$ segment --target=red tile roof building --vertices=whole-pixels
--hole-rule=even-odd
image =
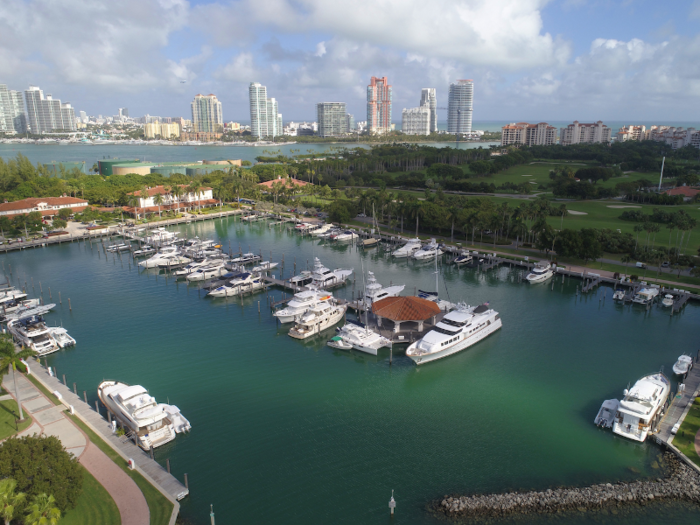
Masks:
[[[74,213],[83,211],[88,205],[88,201],[83,199],[71,197],[63,196],[61,197],[53,197],[31,198],[24,199],[12,202],[7,202],[0,204],[0,216],[13,216],[38,211],[44,216],[51,216],[57,214],[60,209],[68,208]]]
[[[273,184],[278,182],[282,182],[286,186],[288,185],[288,181],[292,181],[294,185],[302,187],[310,184],[310,183],[293,178],[280,178],[260,183],[257,185],[271,190]]]
[[[372,310],[375,315],[397,322],[410,321],[423,321],[427,320],[441,312],[440,308],[435,302],[417,297],[410,296],[400,297],[388,297],[375,302],[372,306]]]
[[[684,197],[684,200],[690,200],[700,193],[700,189],[697,189],[686,186],[681,186],[673,189],[667,190],[664,193],[671,196],[675,196],[680,195]]]
[[[557,138],[557,132],[556,128],[545,123],[531,124],[524,122],[512,123],[502,127],[502,134],[501,145],[505,146],[513,144],[518,145],[518,144],[530,146],[537,145],[552,145],[556,144]]]
[[[158,186],[146,188],[148,195],[147,199],[142,198],[139,191],[129,193],[128,195],[135,195],[139,197],[139,201],[137,206],[124,207],[124,211],[131,214],[138,215],[145,213],[156,213],[174,209],[178,210],[185,209],[190,209],[198,207],[205,207],[219,204],[219,201],[213,198],[212,187],[202,187],[198,195],[189,192],[186,185],[178,186],[183,190],[183,194],[178,197],[174,196],[171,192],[166,190],[164,186],[160,185]],[[162,196],[163,201],[159,207],[155,202],[154,197],[159,194]]]

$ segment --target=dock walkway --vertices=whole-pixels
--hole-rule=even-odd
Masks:
[[[671,444],[674,436],[671,431],[676,424],[684,419],[694,400],[698,395],[700,388],[700,350],[694,360],[694,365],[691,371],[687,375],[683,383],[685,386],[685,390],[675,396],[666,414],[660,423],[658,432],[653,436],[658,443]]]

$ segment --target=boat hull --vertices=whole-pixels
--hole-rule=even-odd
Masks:
[[[502,320],[499,318],[493,321],[490,325],[472,335],[471,337],[459,342],[454,345],[437,352],[431,354],[415,355],[406,354],[413,360],[416,365],[422,365],[457,353],[471,346],[484,339],[502,327]],[[409,349],[418,343],[413,343]]]
[[[554,273],[551,271],[549,271],[545,273],[540,275],[535,276],[532,274],[527,274],[526,279],[529,283],[534,284],[544,282],[548,280],[553,277]]]

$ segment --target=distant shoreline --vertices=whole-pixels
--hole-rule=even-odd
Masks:
[[[285,142],[281,143],[265,142],[259,142],[243,143],[239,142],[231,143],[217,141],[213,142],[192,143],[192,142],[179,143],[175,142],[142,142],[136,143],[128,141],[123,142],[117,141],[95,142],[90,143],[63,141],[28,141],[24,142],[14,141],[0,140],[0,145],[43,146],[83,146],[87,147],[100,146],[132,146],[137,147],[150,146],[160,146],[165,147],[182,146],[205,147],[203,146],[222,147],[275,147],[295,145],[309,146],[312,145],[346,145],[350,147],[354,145],[361,145],[365,146],[391,144],[393,142],[337,142],[333,141],[325,142]],[[446,141],[410,142],[403,142],[405,143],[421,145],[440,144],[445,144],[455,142],[454,140],[444,140]],[[461,140],[458,142],[463,143],[491,145],[500,143],[497,141]]]

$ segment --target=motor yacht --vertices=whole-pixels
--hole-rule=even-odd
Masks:
[[[40,356],[48,355],[61,349],[51,334],[42,317],[37,315],[30,316],[12,320],[8,322],[7,326],[10,333],[19,344],[35,351]]]
[[[28,296],[25,292],[18,290],[14,288],[11,288],[1,293],[0,298],[0,305],[5,304],[12,301],[18,301],[26,298]]]
[[[163,227],[158,227],[150,232],[149,236],[145,237],[144,241],[148,244],[158,246],[162,246],[168,243],[172,243],[179,236],[179,232],[172,232],[167,230]]]
[[[173,256],[163,260],[158,263],[158,267],[162,269],[171,270],[175,270],[186,266],[191,263],[191,259],[184,256],[178,254],[174,254]]]
[[[656,427],[662,416],[665,409],[665,404],[670,391],[670,382],[663,373],[654,373],[639,379],[630,390],[624,389],[624,396],[616,413],[615,420],[613,426],[613,432],[619,435],[642,443],[646,438]]]
[[[193,261],[181,268],[174,272],[173,275],[180,277],[185,277],[190,274],[202,267],[211,264],[212,261],[206,259],[198,261]]]
[[[318,237],[322,238],[323,239],[334,239],[341,231],[343,231],[336,227],[333,226],[324,232],[319,234]]]
[[[144,245],[141,249],[133,251],[133,256],[135,257],[139,257],[148,255],[153,254],[156,252],[155,248],[149,245]]]
[[[541,261],[536,263],[532,269],[527,275],[525,279],[531,284],[544,282],[551,278],[554,274],[553,269],[551,264],[545,261]]]
[[[431,239],[429,243],[423,246],[418,250],[413,253],[412,257],[417,260],[424,260],[433,259],[442,255],[444,253],[440,248],[435,239]]]
[[[662,298],[661,304],[666,307],[669,307],[673,306],[674,302],[674,296],[671,294],[665,294],[663,300]]]
[[[302,315],[298,322],[289,332],[289,336],[298,339],[305,339],[321,332],[331,327],[341,320],[345,314],[347,307],[345,304],[341,305],[335,304],[329,301],[325,301],[317,304]]]
[[[322,265],[319,259],[315,256],[314,261],[314,268],[312,273],[313,283],[317,288],[323,288],[344,283],[354,271],[353,269],[339,269],[331,270]]]
[[[0,321],[5,322],[12,320],[18,320],[26,317],[37,316],[42,316],[51,311],[56,306],[54,302],[48,304],[31,307],[25,306],[21,306],[12,312],[4,314],[0,317]]]
[[[420,339],[409,346],[405,353],[418,365],[423,364],[454,354],[471,346],[501,328],[502,324],[499,313],[490,308],[487,302],[474,308],[461,303],[456,309],[446,314],[436,326]]]
[[[206,296],[217,297],[227,297],[252,292],[263,288],[264,284],[260,278],[251,273],[246,272],[233,277],[228,283],[220,286],[210,291]]]
[[[137,445],[146,451],[163,445],[175,439],[177,433],[189,431],[191,426],[188,420],[184,418],[176,406],[157,402],[144,387],[137,385],[131,386],[125,383],[109,380],[101,382],[98,388],[98,396],[100,400],[119,422],[129,430],[129,437],[133,438]]]
[[[40,306],[41,302],[39,298],[31,299],[19,300],[14,299],[1,303],[0,308],[5,315],[23,310],[28,310]]]
[[[288,282],[298,288],[306,286],[313,282],[313,272],[304,270],[305,271],[301,271],[299,275],[291,277]]]
[[[65,348],[76,345],[76,340],[70,336],[65,328],[61,327],[50,327],[49,331],[60,348]]]
[[[334,228],[335,227],[331,224],[323,224],[323,225],[316,229],[310,232],[311,236],[319,237]]]
[[[643,288],[633,297],[632,302],[639,304],[646,305],[652,303],[654,299],[659,293],[658,288]]]
[[[345,230],[335,236],[334,240],[338,242],[342,242],[353,241],[359,238],[358,234],[350,230]]]
[[[603,402],[595,419],[594,420],[594,424],[599,427],[607,428],[611,428],[613,425],[617,411],[619,407],[619,399],[611,399]]]
[[[410,257],[417,251],[421,249],[421,241],[418,237],[410,240],[405,244],[396,250],[392,252],[392,256],[396,258],[405,258]]]
[[[327,302],[333,298],[332,294],[323,290],[314,289],[297,292],[289,301],[284,308],[276,311],[272,314],[282,323],[297,322],[308,310],[320,303]]]
[[[186,276],[186,281],[202,281],[222,276],[223,275],[228,272],[224,265],[223,261],[219,261],[201,267]]]
[[[147,268],[153,268],[157,267],[159,263],[168,258],[175,256],[178,252],[178,248],[174,246],[168,246],[163,248],[157,253],[151,257],[143,261],[139,262],[139,266]]]
[[[260,273],[269,271],[277,267],[279,263],[267,261],[263,261],[257,266],[253,267],[251,271],[256,273]]]
[[[367,284],[365,286],[365,294],[362,302],[366,307],[370,307],[375,302],[385,298],[399,296],[405,288],[405,285],[394,285],[384,288],[377,280],[374,273],[368,270]]]
[[[231,259],[232,263],[243,265],[250,264],[257,261],[261,261],[261,257],[252,253],[245,253],[236,258]]]
[[[390,340],[371,330],[363,324],[348,320],[344,326],[337,331],[337,337],[340,337],[343,342],[350,345],[355,349],[376,356],[379,348],[388,347],[392,344]]]
[[[117,244],[114,244],[109,246],[104,250],[111,253],[113,253],[125,251],[129,251],[131,247],[131,245],[126,243],[121,243]]]
[[[693,358],[688,355],[681,355],[673,366],[673,372],[678,375],[682,376],[689,372],[693,367]]]
[[[625,297],[626,293],[624,289],[616,289],[613,294],[613,300],[618,301],[623,301]]]
[[[460,253],[452,262],[458,266],[471,263],[473,259],[473,257],[469,252],[468,250],[460,252]]]

